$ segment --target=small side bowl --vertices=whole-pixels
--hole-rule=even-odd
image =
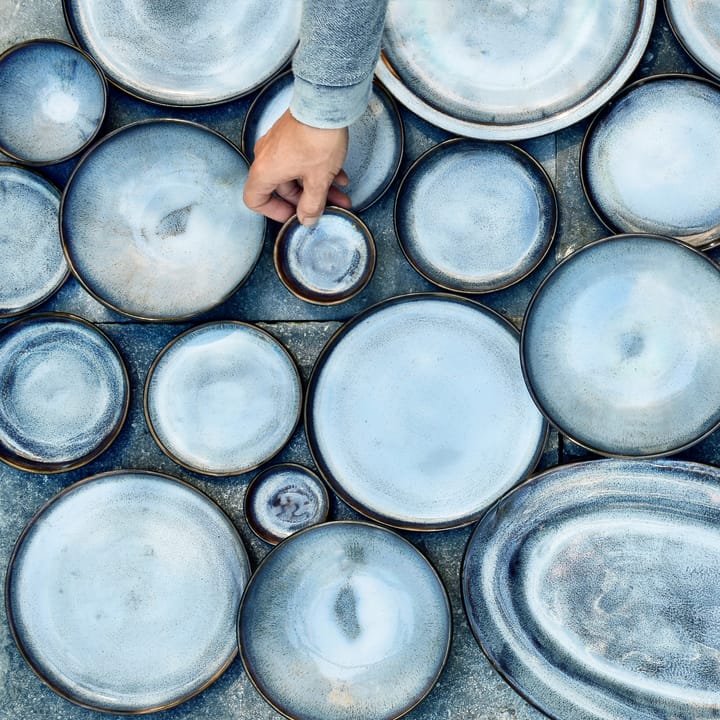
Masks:
[[[52,39],[38,39],[14,45],[0,55],[0,150],[13,159],[29,165],[49,165],[62,162],[78,154],[96,138],[104,119],[107,103],[107,85],[104,75],[93,59],[79,48],[63,41]]]
[[[307,302],[320,305],[331,305],[343,302],[355,296],[367,285],[374,271],[376,259],[376,250],[373,237],[367,226],[353,213],[338,207],[328,207],[314,226],[305,228],[294,215],[279,231],[274,248],[274,261],[277,274],[287,289],[297,297]]]

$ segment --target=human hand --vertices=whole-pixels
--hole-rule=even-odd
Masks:
[[[254,148],[255,158],[251,166],[244,192],[244,203],[252,210],[282,223],[296,213],[300,222],[305,225],[314,225],[324,210],[326,202],[348,209],[351,205],[350,198],[332,184],[347,185],[349,180],[342,168],[347,152],[348,140],[348,128],[330,129],[314,128],[297,121],[288,110],[278,120],[266,134],[259,139]]]

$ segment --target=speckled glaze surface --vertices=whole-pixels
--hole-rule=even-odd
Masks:
[[[52,295],[65,281],[70,272],[63,253],[58,225],[60,192],[55,186],[40,175],[18,165],[0,162],[0,317],[7,317],[18,314],[34,307]]]
[[[201,3],[187,2],[158,3],[141,0],[65,0],[63,4],[69,27],[79,43],[92,55],[115,84],[147,100],[168,105],[205,105],[223,102],[247,93],[263,84],[288,61],[298,39],[301,6],[296,0],[277,0],[270,5],[260,0],[248,0],[239,3],[228,0],[212,0]]]
[[[302,389],[298,371],[289,353],[272,335],[252,325],[234,321],[220,321],[195,327],[175,338],[159,353],[148,374],[145,389],[145,408],[147,421],[155,439],[169,456],[189,468],[210,475],[230,475],[252,470],[276,454],[288,440],[299,420],[302,404]]]
[[[291,463],[283,463],[266,469],[255,477],[248,486],[244,505],[246,518],[253,532],[267,542],[274,544],[303,529],[327,520],[329,509],[329,498],[327,490],[318,476],[307,467]]]
[[[39,511],[21,535],[9,566],[6,583],[6,606],[16,642],[33,669],[58,693],[86,707],[116,713],[138,713],[170,707],[199,692],[219,676],[237,653],[234,628],[241,596],[250,575],[248,556],[236,530],[218,506],[196,489],[169,476],[128,470],[88,478],[64,490]]]
[[[434,530],[471,523],[497,498],[531,471],[545,440],[546,424],[532,401],[524,383],[519,360],[517,331],[504,319],[478,303],[448,295],[419,294],[390,299],[350,320],[328,343],[317,363],[308,388],[305,424],[310,447],[319,470],[335,490],[357,510],[384,524],[421,530]]]
[[[58,40],[42,39],[13,46],[0,56],[0,149],[15,160],[32,165],[47,165],[65,160],[80,152],[96,137],[105,116],[106,104],[106,84],[101,71],[92,60],[77,48]]]
[[[697,247],[707,248],[720,243],[720,207],[715,189],[720,183],[720,151],[716,142],[720,131],[720,86],[706,79],[685,75],[670,75],[646,78],[631,86],[596,117],[585,138],[581,163],[583,184],[589,201],[602,221],[615,232],[655,233],[675,237]]]
[[[435,146],[419,158],[404,177],[397,194],[394,212],[395,227],[402,249],[413,266],[426,278],[443,288],[459,292],[480,293],[501,289],[523,278],[541,262],[552,242],[557,224],[557,205],[552,184],[541,166],[527,153],[512,145],[453,139]]]
[[[720,699],[717,657],[720,650],[718,574],[720,570],[720,472],[714,467],[678,461],[637,461],[603,460],[551,469],[512,491],[482,518],[468,544],[463,570],[463,591],[467,613],[476,637],[493,664],[523,696],[553,718],[580,720],[693,720],[720,717]]]
[[[22,469],[39,472],[58,472],[85,464],[107,448],[119,431],[127,412],[129,401],[129,383],[125,367],[114,345],[101,331],[86,321],[66,315],[40,314],[22,318],[4,327],[0,336],[0,459]]]
[[[390,0],[383,39],[383,55],[377,67],[377,75],[399,101],[429,122],[456,134],[482,139],[507,140],[534,137],[569,126],[599,108],[624,84],[638,63],[650,38],[656,6],[655,0],[609,0],[601,4],[587,0],[552,0],[543,4],[543,12],[534,12],[531,4],[522,2],[457,0],[451,4],[397,0]]]
[[[695,61],[716,78],[720,78],[720,6],[713,0],[664,0],[665,11],[672,30],[687,52],[692,56]]]
[[[381,198],[396,176],[402,159],[404,134],[402,121],[394,101],[383,87],[376,82],[373,86],[367,109],[361,117],[349,127],[348,152],[343,166],[349,178],[349,185],[342,188],[351,198],[353,211],[357,213],[365,210]],[[254,157],[253,149],[256,143],[288,108],[292,95],[292,74],[288,72],[275,79],[257,96],[246,117],[243,129],[243,150],[251,162]]]
[[[240,651],[244,666],[258,689],[277,710],[296,720],[359,720],[370,717],[383,720],[400,717],[422,700],[437,680],[446,660],[451,632],[451,616],[446,592],[433,568],[419,551],[394,532],[362,522],[334,522],[316,526],[291,536],[268,555],[251,579],[242,602],[238,624]]]
[[[63,241],[73,272],[89,292],[110,307],[131,316],[146,319],[180,319],[206,311],[230,297],[251,273],[262,249],[265,219],[247,209],[241,198],[249,169],[246,160],[232,143],[201,125],[179,120],[152,120],[132,124],[106,136],[80,160],[66,187],[61,204],[61,228]]]
[[[685,244],[658,236],[626,235],[612,237],[589,245],[569,257],[548,275],[533,297],[523,325],[521,351],[526,378],[534,398],[553,424],[579,443],[601,454],[628,456],[650,456],[670,453],[691,445],[720,423],[720,322],[715,308],[720,301],[720,271],[713,261]]]
[[[354,214],[339,208],[327,208],[314,226],[306,227],[294,216],[285,223],[279,232],[274,247],[274,260],[276,271],[284,285],[295,295],[308,302],[319,304],[335,304],[349,299],[361,291],[371,278],[375,267],[376,251],[373,237],[368,227]]]

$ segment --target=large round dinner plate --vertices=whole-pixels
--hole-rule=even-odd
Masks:
[[[45,505],[29,523],[15,546],[6,577],[6,604],[12,633],[24,657],[40,678],[59,694],[83,706],[110,713],[137,714],[173,707],[201,691],[221,675],[237,654],[235,627],[241,596],[250,575],[249,559],[238,533],[223,511],[200,491],[172,477],[144,471],[122,470],[88,478],[63,490]]]
[[[564,128],[591,114],[621,88],[640,61],[649,40],[656,9],[655,0],[610,0],[600,3],[589,0],[552,0],[543,3],[541,10],[528,2],[459,0],[449,3],[390,0],[385,25],[382,56],[375,70],[379,78],[399,101],[424,119],[455,134],[482,139],[513,140],[543,135]]]
[[[60,192],[54,185],[40,175],[18,165],[0,162],[0,317],[7,317],[24,312],[40,304],[54,293],[65,281],[70,273],[63,251],[58,226]]]
[[[720,79],[720,7],[712,0],[663,0],[668,20],[675,35],[691,57],[708,72]]]
[[[720,242],[720,209],[716,189],[720,184],[720,152],[717,141],[720,130],[720,85],[707,79],[688,75],[672,74],[647,77],[628,87],[595,117],[586,134],[581,153],[581,168],[583,187],[589,202],[602,222],[615,232],[654,233],[674,237],[706,250]]]
[[[717,468],[673,460],[629,461],[612,459],[555,467],[512,490],[481,519],[468,544],[462,572],[462,591],[470,626],[490,662],[525,699],[556,720],[693,720],[720,716],[720,696],[717,659],[720,652],[720,592],[717,580],[720,568],[720,472]]]
[[[551,181],[537,161],[526,152],[510,144],[482,142],[464,139],[452,139],[433,147],[419,158],[404,177],[397,194],[394,212],[395,228],[402,250],[415,269],[432,282],[446,289],[458,292],[479,293],[502,289],[527,276],[541,261],[550,247],[557,226],[557,203]]]
[[[348,151],[343,167],[349,178],[348,186],[341,188],[350,196],[353,211],[357,213],[365,210],[381,198],[395,179],[403,156],[404,132],[402,120],[394,101],[388,93],[379,83],[375,82],[365,112],[348,129]],[[269,83],[256,98],[248,111],[243,128],[243,149],[247,157],[252,161],[254,157],[254,146],[288,108],[292,97],[293,83],[292,73],[288,72]]]
[[[420,530],[436,530],[470,523],[511,486],[525,478],[536,463],[543,448],[547,429],[525,386],[520,366],[517,331],[502,317],[474,301],[443,294],[419,294],[388,299],[352,319],[329,341],[316,363],[306,395],[305,425],[316,467],[341,497],[363,514],[390,526]]]
[[[538,405],[557,428],[578,443],[599,453],[614,456],[656,456],[678,451],[700,440],[720,423],[720,317],[716,311],[720,300],[720,268],[704,254],[679,241],[652,235],[623,235],[597,241],[575,252],[556,267],[538,288],[527,310],[522,332],[521,356],[528,385]]]
[[[408,712],[426,696],[438,679],[447,658],[451,633],[451,615],[447,594],[435,570],[413,545],[390,530],[365,523],[345,521],[321,524],[292,535],[268,555],[249,582],[238,617],[238,634],[241,657],[250,679],[271,705],[292,720],[392,720]]]
[[[63,242],[73,273],[90,293],[109,307],[132,317],[153,320],[179,319],[193,316],[220,304],[234,293],[253,270],[263,246],[265,219],[245,207],[243,193],[249,164],[236,147],[219,134],[199,124],[177,120],[164,119],[142,121],[124,127],[105,137],[84,156],[69,179],[61,203],[61,229]]]
[[[47,313],[23,317],[3,327],[0,336],[0,458],[15,467],[34,472],[61,472],[84,465],[107,449],[119,433],[128,411],[129,401],[129,380],[125,366],[115,346],[106,335],[89,322],[75,316]]]
[[[248,93],[265,82],[288,61],[298,41],[301,4],[295,0],[275,0],[271,5],[261,0],[210,0],[206,2],[147,2],[143,0],[64,0],[63,5],[68,26],[77,41],[97,62],[110,79],[120,87],[149,101],[167,105],[192,106],[217,104]]]
[[[176,462],[199,472],[211,475],[239,474],[254,469],[277,453],[289,439],[299,420],[302,408],[302,388],[298,370],[287,350],[270,334],[252,325],[236,321],[221,321],[194,327],[175,338],[158,355],[148,373],[145,389],[145,413],[151,433],[162,449]]]

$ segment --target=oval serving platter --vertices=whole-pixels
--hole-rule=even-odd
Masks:
[[[664,0],[664,5],[668,21],[677,39],[692,58],[709,73],[720,79],[720,8],[711,0]]]
[[[294,534],[267,555],[247,586],[238,618],[238,634],[241,658],[250,679],[272,707],[294,720],[345,720],[352,717],[390,720],[402,716],[418,704],[435,685],[447,658],[451,633],[451,613],[446,592],[435,570],[417,549],[394,532],[366,523],[346,521],[321,524]]]
[[[50,313],[20,318],[4,326],[0,332],[0,441],[0,459],[23,470],[45,473],[66,471],[85,464],[106,450],[120,431],[129,408],[129,380],[125,366],[114,344],[97,327],[79,317]]]
[[[720,716],[720,697],[717,659],[720,652],[719,593],[717,581],[720,567],[720,472],[717,468],[673,460],[640,461],[600,460],[551,469],[512,490],[482,518],[468,543],[462,573],[462,588],[467,615],[477,640],[497,670],[526,699],[552,718],[582,720],[693,720]]]
[[[78,44],[93,56],[111,81],[124,90],[151,102],[168,105],[195,106],[218,104],[246,94],[262,85],[289,60],[298,40],[301,4],[293,0],[276,0],[270,6],[262,0],[190,2],[161,3],[138,0],[62,0],[67,24]]]
[[[532,4],[503,0],[481,3],[470,0],[459,0],[451,4],[397,0],[389,0],[383,39],[383,53],[375,72],[394,97],[424,120],[458,135],[488,140],[515,140],[547,134],[565,128],[596,111],[622,87],[640,61],[650,37],[656,9],[656,0],[609,0],[600,4],[589,0],[553,0],[543,3],[542,12],[534,12]]]
[[[353,211],[358,213],[367,209],[383,196],[397,175],[402,160],[404,144],[404,132],[403,123],[394,100],[379,83],[375,81],[365,113],[347,129],[349,133],[347,154],[343,167],[349,178],[349,185],[341,189],[350,195]],[[249,109],[244,122],[242,147],[246,156],[252,161],[254,157],[254,146],[289,106],[292,95],[293,77],[291,72],[287,72],[272,81],[261,91]]]
[[[291,436],[299,420],[302,407],[302,390],[299,372],[289,353],[272,335],[252,325],[236,321],[220,321],[193,327],[176,337],[159,353],[149,371],[145,386],[144,403],[147,422],[153,436],[161,448],[171,459],[188,468],[209,475],[239,474],[256,468],[279,452]]]
[[[34,671],[58,694],[84,707],[111,713],[137,714],[170,708],[197,694],[219,677],[237,654],[235,627],[241,596],[251,573],[247,555],[236,529],[218,506],[195,488],[171,477],[144,471],[121,470],[88,478],[63,490],[45,505],[29,523],[15,546],[6,577],[5,595],[10,627],[21,652]]]
[[[0,162],[0,317],[9,317],[26,311],[40,304],[56,292],[69,276],[69,269],[63,252],[58,225],[60,192],[55,186],[40,175],[18,165]]]
[[[68,160],[90,144],[99,132],[106,113],[107,89],[103,73],[93,60],[80,49],[63,41],[52,39],[38,39],[13,46],[0,55],[0,150],[12,158],[29,165],[49,165]]]
[[[673,239],[649,235],[620,235],[591,243],[563,260],[544,280],[529,303],[522,330],[521,356],[528,387],[551,423],[576,442],[600,454],[631,457],[664,455],[690,446],[711,432],[720,422],[720,318],[715,310],[720,302],[720,268],[702,252]]]
[[[246,208],[242,198],[249,164],[236,147],[219,134],[199,124],[177,120],[145,120],[121,128],[103,138],[81,160],[70,177],[61,202],[61,231],[65,251],[75,276],[96,299],[115,310],[135,318],[151,320],[175,320],[193,316],[220,304],[234,293],[252,272],[262,249],[266,220]]]
[[[532,471],[544,446],[547,427],[526,389],[520,368],[517,331],[502,317],[473,301],[445,294],[419,294],[393,298],[368,309],[343,326],[325,347],[315,365],[306,396],[305,429],[316,467],[337,493],[356,510],[377,521],[394,527],[431,531],[474,522],[493,501]]]
[[[394,212],[395,229],[402,249],[412,266],[427,279],[443,288],[457,292],[482,293],[502,289],[527,276],[544,258],[553,240],[557,224],[557,202],[551,181],[537,161],[524,151],[512,145],[453,138],[431,148],[415,162],[403,179],[397,194]]]
[[[716,187],[720,184],[720,152],[717,141],[720,130],[720,85],[710,80],[690,75],[670,74],[647,77],[629,86],[596,116],[587,131],[581,151],[581,173],[584,191],[590,204],[602,222],[614,232],[661,234],[677,238],[703,250],[720,243],[720,205],[717,201]]]

